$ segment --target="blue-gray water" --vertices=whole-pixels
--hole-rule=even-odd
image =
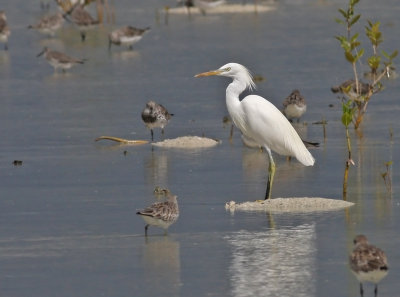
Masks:
[[[243,201],[263,198],[265,190],[267,162],[264,153],[243,147],[237,129],[231,144],[228,139],[230,126],[223,126],[222,118],[227,114],[224,97],[228,80],[224,78],[192,78],[197,73],[213,69],[232,61],[244,64],[255,74],[265,77],[255,91],[280,107],[284,98],[295,88],[299,88],[309,104],[304,119],[309,125],[297,127],[306,139],[321,142],[321,147],[311,151],[316,159],[316,166],[305,168],[300,164],[275,155],[277,170],[273,191],[274,197],[315,196],[341,199],[343,174],[346,150],[340,103],[330,91],[330,86],[351,77],[351,70],[334,36],[343,33],[343,28],[334,22],[339,7],[343,7],[347,1],[278,1],[276,11],[260,14],[193,15],[191,19],[184,15],[170,15],[168,26],[164,24],[163,1],[114,1],[116,26],[128,24],[140,27],[151,26],[152,30],[130,52],[120,48],[107,49],[107,34],[111,26],[107,25],[89,32],[85,43],[81,43],[79,33],[69,24],[52,40],[25,29],[42,14],[38,1],[4,0],[0,8],[6,11],[11,32],[8,52],[0,51],[0,296],[351,296],[358,296],[358,283],[348,269],[347,260],[355,233],[365,233],[372,242],[385,250],[389,259],[390,273],[380,284],[379,296],[398,296],[399,287],[398,231],[400,227],[398,193],[399,168],[398,103],[400,86],[398,80],[388,81],[386,90],[372,98],[362,128],[363,137],[359,139],[352,130],[355,166],[350,168],[348,200],[357,204],[346,211],[309,214],[228,213],[223,204],[230,200]],[[149,145],[133,147],[93,141],[102,134],[134,139],[150,139],[150,133],[141,122],[140,112],[149,99],[162,103],[175,115],[166,129],[165,137],[172,138],[185,135],[204,135],[222,140],[222,144],[212,149],[196,150],[151,149]],[[144,239],[144,223],[135,211],[155,201],[152,191],[156,185],[167,187],[179,197],[181,216],[165,238],[161,229],[149,228],[149,238]],[[381,21],[387,52],[399,48],[399,5],[396,0],[378,1],[367,0],[358,5],[364,21],[368,18]],[[45,45],[88,60],[64,74],[55,75],[45,59],[35,57]],[[387,161],[393,161],[393,196],[388,195],[381,175]],[[327,119],[325,143],[322,127],[310,123]],[[366,286],[366,296],[372,296],[372,286]],[[23,160],[22,166],[13,166],[13,160]],[[161,139],[160,130],[155,130],[155,140]]]

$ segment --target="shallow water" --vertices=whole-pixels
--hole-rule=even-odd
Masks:
[[[26,29],[41,13],[38,0],[22,4],[7,0],[2,4],[12,31],[8,52],[0,51],[0,85],[2,105],[0,112],[0,266],[0,296],[278,296],[358,296],[358,283],[346,265],[354,234],[364,233],[387,253],[391,271],[379,288],[379,296],[397,296],[400,260],[396,247],[400,224],[398,196],[398,96],[400,88],[398,80],[389,81],[386,90],[373,98],[363,125],[361,140],[352,131],[355,166],[350,169],[348,200],[357,204],[346,211],[306,214],[297,214],[225,212],[224,203],[230,200],[243,201],[263,198],[265,190],[267,162],[264,153],[243,147],[237,129],[232,142],[228,140],[230,127],[221,122],[227,113],[224,100],[227,78],[193,78],[194,74],[216,68],[230,61],[240,62],[267,80],[258,84],[257,92],[278,106],[293,89],[299,88],[309,105],[303,120],[309,125],[296,124],[302,137],[321,142],[321,148],[311,150],[317,161],[315,167],[307,168],[276,155],[277,170],[273,191],[274,197],[315,196],[341,199],[344,164],[346,157],[344,131],[340,122],[341,104],[330,91],[330,86],[350,77],[351,71],[334,36],[343,32],[333,20],[342,1],[279,1],[274,13],[237,15],[170,15],[168,25],[164,24],[163,5],[154,0],[133,4],[129,1],[115,1],[116,25],[152,26],[152,30],[130,52],[120,48],[107,49],[108,24],[89,32],[86,43],[82,45],[78,32],[68,24],[56,38],[48,39]],[[150,98],[163,104],[175,115],[166,129],[165,137],[172,138],[185,135],[204,135],[222,140],[222,144],[212,149],[183,150],[117,145],[107,141],[93,142],[96,137],[105,135],[148,140],[150,135],[139,118],[141,110]],[[144,238],[144,222],[134,214],[136,210],[154,202],[153,190],[156,185],[168,187],[179,197],[181,216],[164,237],[162,230],[150,227],[148,239]],[[363,16],[381,20],[386,50],[399,49],[399,5],[393,0],[379,2],[367,0],[358,5]],[[35,57],[45,45],[89,61],[72,69],[66,74],[55,74],[46,61]],[[384,163],[393,160],[393,196],[388,195],[380,173],[385,171]],[[328,121],[325,141],[322,126],[311,124],[324,118]],[[372,286],[365,286],[367,296],[372,295]],[[22,166],[13,166],[13,160],[23,160]],[[161,139],[160,131],[155,130],[155,140]]]

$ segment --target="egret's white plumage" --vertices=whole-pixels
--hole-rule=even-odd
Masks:
[[[266,199],[271,197],[271,191],[273,179],[275,171],[275,165],[272,157],[271,150],[281,155],[294,157],[305,166],[311,166],[316,162],[293,127],[283,114],[272,103],[260,96],[256,95],[249,95],[240,101],[239,96],[242,92],[248,88],[251,90],[255,88],[255,85],[251,75],[247,68],[242,65],[235,63],[229,63],[216,70],[202,73],[195,76],[198,77],[216,75],[229,77],[233,79],[226,89],[226,103],[228,111],[234,123],[246,137],[260,146],[265,148],[268,153],[270,165],[269,166],[269,177],[266,195]]]

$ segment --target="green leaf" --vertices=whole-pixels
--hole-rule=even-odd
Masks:
[[[357,33],[353,35],[350,39],[351,43],[352,42],[356,41],[357,37],[358,39],[359,33]]]
[[[392,54],[391,56],[390,54],[390,58],[391,60],[395,58],[398,54],[398,50],[395,50]]]
[[[345,52],[345,56],[348,62],[349,61],[350,63],[354,63],[355,62],[355,58],[352,54],[351,52],[347,51]]]
[[[342,9],[338,9],[338,10],[342,15],[346,20],[348,17],[347,13]]]
[[[354,25],[360,18],[362,16],[359,14],[360,15],[356,15],[350,22],[350,26]]]
[[[360,49],[360,50],[356,56],[356,60],[358,60],[362,55],[363,57],[364,51],[364,49]]]
[[[343,25],[346,23],[341,20],[337,18],[335,18],[335,21],[340,24],[344,24]]]
[[[391,56],[386,52],[383,50],[381,50],[382,55],[386,58],[389,59],[390,59]]]

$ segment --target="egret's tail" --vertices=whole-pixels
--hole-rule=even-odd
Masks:
[[[311,154],[304,145],[304,149],[303,149],[296,154],[296,157],[299,162],[306,166],[313,166],[315,162],[315,160],[313,156]]]

